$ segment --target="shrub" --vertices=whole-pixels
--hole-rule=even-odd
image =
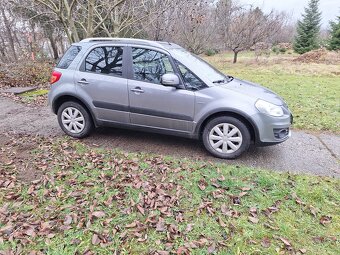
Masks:
[[[205,53],[207,56],[213,56],[217,54],[219,52],[217,50],[213,49],[207,49]]]

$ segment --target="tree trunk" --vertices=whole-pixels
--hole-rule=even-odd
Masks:
[[[55,40],[56,39],[54,39],[52,34],[48,34],[48,38],[50,42],[51,47],[53,52],[53,57],[56,61],[59,57],[58,50]]]
[[[3,17],[4,22],[6,31],[9,41],[10,47],[12,51],[14,60],[16,61],[18,60],[17,57],[15,48],[14,41],[11,31],[9,22],[6,15],[5,16],[5,12],[4,8],[1,8],[1,13]]]
[[[233,62],[234,64],[237,63],[238,55],[239,52],[238,51],[234,51],[234,55]]]
[[[87,38],[92,37],[93,37],[93,30],[94,14],[94,8],[95,3],[94,0],[88,0],[88,10],[87,27],[86,36]]]

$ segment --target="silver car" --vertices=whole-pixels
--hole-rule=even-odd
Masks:
[[[49,97],[49,105],[57,116],[61,128],[67,135],[77,138],[83,138],[89,135],[95,127],[104,126],[130,128],[202,140],[205,147],[210,153],[219,158],[232,159],[239,156],[249,148],[250,144],[261,146],[273,145],[286,141],[290,136],[290,126],[292,122],[292,115],[283,99],[271,91],[256,84],[231,77],[220,72],[201,59],[175,44],[167,42],[159,42],[135,39],[103,38],[90,38],[74,44],[69,48],[52,73]]]

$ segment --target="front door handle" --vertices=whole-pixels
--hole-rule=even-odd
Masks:
[[[135,87],[137,88],[131,89],[131,91],[137,94],[145,93],[144,92],[144,90],[139,87]]]
[[[82,79],[78,81],[78,84],[88,85],[89,83],[86,79]]]

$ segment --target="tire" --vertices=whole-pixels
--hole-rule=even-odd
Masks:
[[[69,101],[62,104],[59,108],[57,114],[59,124],[61,128],[67,135],[77,139],[81,139],[86,137],[90,135],[94,128],[93,120],[87,109],[80,104],[73,101]]]
[[[248,150],[250,145],[251,137],[250,133],[247,127],[243,122],[236,118],[225,116],[217,117],[209,121],[205,127],[202,136],[203,143],[207,151],[216,157],[224,159],[234,159],[238,157],[243,153]]]

